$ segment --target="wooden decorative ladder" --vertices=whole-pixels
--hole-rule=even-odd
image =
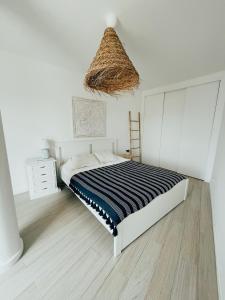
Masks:
[[[138,120],[133,120],[131,117],[131,111],[129,111],[129,123],[130,141],[130,151],[131,159],[139,159],[139,162],[142,162],[141,147],[141,123],[140,112],[138,112]],[[136,124],[137,125],[134,130],[134,124]]]

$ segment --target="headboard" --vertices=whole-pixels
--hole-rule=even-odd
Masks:
[[[54,155],[57,161],[57,166],[59,167],[67,160],[72,156],[82,154],[86,154],[93,153],[99,151],[103,151],[107,150],[111,151],[116,154],[117,152],[117,140],[112,138],[97,138],[93,139],[89,138],[84,138],[86,139],[76,139],[68,141],[53,142],[52,148],[53,146],[54,150],[53,148]]]

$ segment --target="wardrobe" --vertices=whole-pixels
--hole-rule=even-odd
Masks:
[[[143,162],[149,164],[169,169],[200,179],[205,179],[210,144],[217,103],[218,93],[220,84],[219,80],[194,86],[187,87],[179,89],[162,92],[155,94],[145,95],[143,109],[143,129],[142,152]]]

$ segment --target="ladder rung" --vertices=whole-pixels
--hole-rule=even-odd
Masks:
[[[130,130],[133,131],[140,131],[138,130]]]
[[[134,138],[136,139],[130,139],[133,140],[139,140],[139,138]]]
[[[140,155],[135,155],[137,156],[132,156],[132,158],[140,157]]]
[[[140,149],[140,147],[131,147],[131,149]]]
[[[130,122],[140,122],[137,120],[130,120]]]

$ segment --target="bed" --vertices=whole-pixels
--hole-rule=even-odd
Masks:
[[[125,159],[117,155],[116,141],[112,139],[97,139],[93,140],[87,139],[82,141],[58,142],[55,149],[60,178],[66,185],[80,200],[91,212],[106,229],[112,234],[114,242],[114,257],[118,256],[123,249],[185,199],[187,195],[188,179],[182,175],[172,171],[143,164]],[[82,162],[85,158],[86,162]]]

